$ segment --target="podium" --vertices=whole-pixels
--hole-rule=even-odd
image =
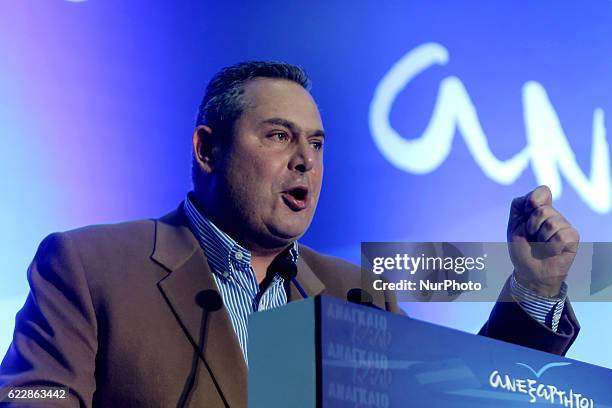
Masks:
[[[475,407],[527,407],[531,406],[590,407],[612,407],[612,370],[484,337],[467,333],[325,296],[319,296],[288,304],[284,307],[254,314],[249,323],[249,367],[248,390],[249,408],[308,408]],[[602,339],[602,348],[608,347],[609,340]]]

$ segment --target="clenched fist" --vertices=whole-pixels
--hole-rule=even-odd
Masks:
[[[579,233],[559,212],[552,207],[552,195],[550,189],[546,186],[540,186],[523,197],[515,198],[512,202],[507,233],[510,257],[514,266],[516,278],[519,284],[543,296],[554,297],[558,295],[578,249]]]

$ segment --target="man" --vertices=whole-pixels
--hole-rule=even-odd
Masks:
[[[42,243],[29,270],[31,293],[17,317],[14,340],[0,368],[0,382],[5,388],[28,385],[68,386],[70,394],[69,406],[159,406],[246,407],[247,336],[246,324],[249,314],[302,298],[297,286],[283,278],[283,269],[297,268],[297,279],[308,295],[326,294],[346,299],[347,290],[360,286],[359,267],[321,254],[297,243],[312,221],[321,188],[325,137],[318,109],[308,90],[308,79],[300,68],[282,63],[248,62],[223,69],[210,82],[200,110],[193,138],[193,190],[175,211],[159,219],[104,226],[95,226],[49,236]],[[522,303],[498,303],[480,334],[561,354],[569,347],[580,329],[564,294],[564,280],[575,253],[578,234],[552,206],[549,189],[542,187],[513,202],[508,231],[515,271],[501,296],[517,299]],[[395,312],[401,311],[390,293],[372,293],[374,305]],[[544,257],[533,257],[530,241],[550,242],[553,250]],[[221,306],[205,299],[211,292],[220,294]],[[200,332],[203,315],[208,319],[205,333]]]

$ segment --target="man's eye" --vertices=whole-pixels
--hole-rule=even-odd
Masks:
[[[283,142],[287,141],[289,138],[289,136],[284,132],[275,132],[270,134],[270,137],[276,141]]]
[[[321,150],[323,147],[323,142],[319,141],[314,141],[311,143],[315,150]]]

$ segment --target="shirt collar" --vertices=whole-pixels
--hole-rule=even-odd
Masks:
[[[184,207],[185,213],[189,221],[190,227],[204,251],[210,263],[214,273],[226,277],[234,268],[231,267],[231,263],[240,265],[249,268],[251,261],[251,252],[243,247],[227,234],[219,228],[201,212],[196,207],[189,194],[188,194],[184,202]],[[297,241],[294,241],[288,249],[280,256],[288,256],[295,263],[297,263],[299,256]]]

